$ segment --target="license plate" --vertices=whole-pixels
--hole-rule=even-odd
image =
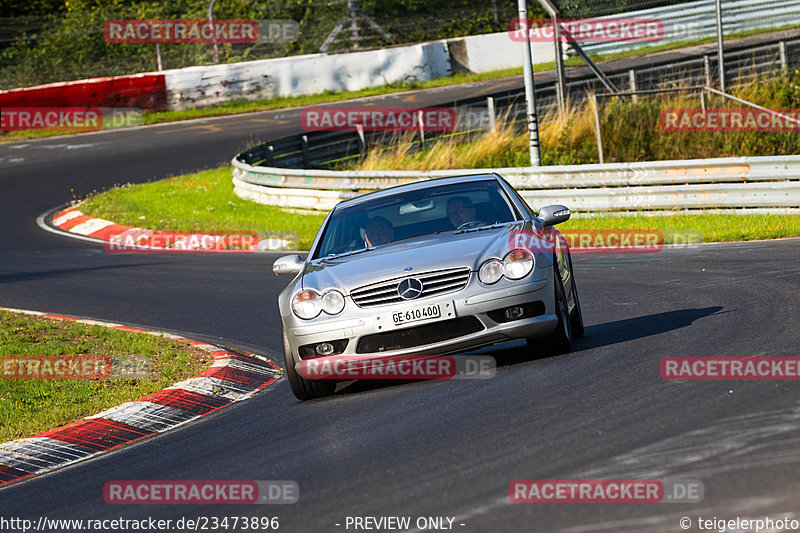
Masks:
[[[403,309],[398,311],[377,316],[376,319],[376,331],[386,331],[403,327],[407,324],[434,321],[446,318],[454,318],[453,305],[452,301],[441,304],[431,304],[412,307]]]

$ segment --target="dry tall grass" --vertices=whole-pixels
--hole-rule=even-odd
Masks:
[[[776,155],[800,153],[800,136],[795,132],[768,133],[764,132],[731,133],[727,132],[703,133],[665,132],[660,129],[661,110],[679,108],[700,108],[699,93],[687,91],[640,99],[635,105],[629,98],[601,99],[601,128],[606,162],[683,159],[751,155]],[[396,169],[425,170],[459,168],[492,168],[525,166],[529,164],[527,134],[516,130],[501,116],[495,129],[465,141],[462,136],[453,136],[418,151],[412,151],[414,134],[397,137],[392,148],[371,151],[351,168],[374,170],[389,170]],[[542,163],[546,165],[598,163],[593,114],[590,103],[569,101],[563,121],[554,116],[541,116],[540,133]],[[746,83],[742,80],[734,80],[731,94],[760,105],[772,108],[800,108],[800,70],[791,75],[767,82]],[[705,102],[708,107],[745,107],[708,94]]]

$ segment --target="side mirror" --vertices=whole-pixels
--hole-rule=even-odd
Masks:
[[[553,226],[561,223],[567,221],[570,217],[571,212],[568,208],[562,205],[550,205],[540,209],[538,217],[543,223],[544,227]]]
[[[304,264],[299,255],[295,254],[282,257],[276,260],[273,265],[273,272],[277,275],[295,275],[301,272]]]

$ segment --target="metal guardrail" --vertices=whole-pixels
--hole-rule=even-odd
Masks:
[[[716,36],[715,2],[711,0],[699,0],[682,4],[632,11],[598,18],[604,20],[639,18],[656,19],[662,22],[664,30],[664,38],[657,43],[613,42],[583,43],[582,47],[585,52],[591,54],[608,54],[689,39],[697,39]],[[751,30],[783,26],[800,23],[800,0],[726,0],[723,5],[722,18],[724,34],[729,34]],[[573,50],[565,48],[570,55],[576,55]]]
[[[260,145],[237,156],[238,160],[245,164],[290,168],[319,168],[357,158],[367,149],[382,149],[396,145],[397,136],[380,132],[335,131],[331,132],[312,132]],[[642,91],[680,86],[714,85],[714,75],[717,71],[713,45],[697,48],[693,54],[681,55],[679,59],[661,60],[656,58],[637,68],[606,69],[606,74],[618,88]],[[456,109],[458,121],[454,132],[425,132],[424,141],[421,136],[404,138],[412,144],[411,151],[421,149],[423,145],[457,137],[466,137],[489,130],[497,117],[504,117],[507,124],[522,131],[526,128],[524,92],[522,88],[449,103]],[[788,57],[800,54],[800,31],[784,32],[779,38],[751,48],[727,50],[725,57],[728,79],[738,79],[745,83],[755,80],[764,80],[789,70]],[[594,75],[587,71],[578,73],[571,71],[567,81],[567,89],[571,100],[585,100],[593,93],[606,91]],[[536,86],[536,99],[541,122],[546,122],[549,117],[556,117],[556,88],[553,82]]]
[[[327,211],[340,201],[368,191],[424,179],[496,171],[510,181],[533,206],[563,202],[580,213],[614,213],[625,212],[654,213],[698,210],[800,213],[800,156],[760,157],[521,168],[426,171],[339,171],[312,169],[359,157],[366,149],[388,149],[396,144],[397,137],[379,132],[342,131],[305,134],[261,145],[236,156],[233,160],[233,181],[237,195],[257,202],[284,207]],[[655,59],[636,69],[607,70],[606,74],[620,86],[643,91],[676,86],[675,72],[680,73],[680,84],[710,86],[715,68],[711,45],[697,48],[694,54],[659,62]],[[451,103],[457,110],[457,126],[454,132],[432,132],[406,139],[418,148],[441,139],[478,134],[490,129],[498,115],[504,115],[508,124],[525,129],[524,92],[519,89]],[[799,31],[782,33],[781,38],[745,49],[726,51],[726,69],[730,76],[744,80],[775,76],[788,69],[786,49],[800,51]],[[589,72],[570,76],[568,83],[571,99],[584,98],[601,89],[595,77]],[[555,116],[555,87],[553,83],[536,87],[540,116]]]
[[[506,178],[533,207],[562,202],[579,213],[670,212],[689,210],[739,211],[745,209],[753,212],[800,213],[800,156],[775,156],[713,159],[517,168],[425,171],[344,171],[287,169],[246,165],[234,159],[234,191],[239,196],[259,203],[284,207],[327,211],[340,201],[364,192],[427,179],[476,173],[497,172]]]

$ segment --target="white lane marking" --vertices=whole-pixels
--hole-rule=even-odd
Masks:
[[[53,219],[53,225],[60,226],[66,222],[72,219],[84,214],[78,210],[74,210],[57,217]]]
[[[213,397],[221,397],[236,401],[242,400],[251,396],[257,392],[256,388],[212,377],[195,377],[173,385],[166,389],[183,389]]]
[[[99,321],[88,319],[77,319],[76,322],[88,325],[93,325],[109,327],[113,328],[122,326],[122,324],[107,322]]]
[[[77,225],[71,228],[70,232],[76,233],[80,235],[89,235],[105,228],[115,223],[106,220],[93,218]]]
[[[0,463],[32,473],[36,473],[51,469],[56,466],[62,466],[79,460],[95,452],[92,450],[46,437],[31,437],[3,443],[0,447]]]
[[[152,431],[162,432],[200,417],[200,415],[195,414],[172,407],[144,401],[128,402],[87,418],[103,418],[112,420]]]
[[[47,232],[80,240],[96,243],[103,243],[104,241],[100,239],[71,233],[68,231],[49,226],[45,221],[46,217],[53,211],[49,211],[36,217],[36,223],[39,228]]]

